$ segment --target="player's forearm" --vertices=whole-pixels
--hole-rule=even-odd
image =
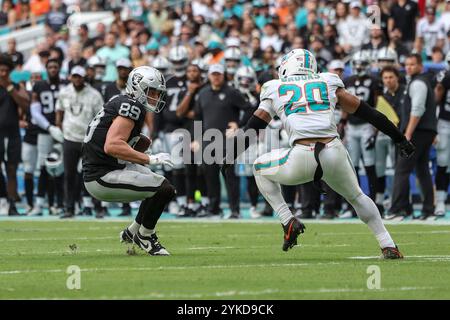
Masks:
[[[137,151],[130,147],[125,141],[121,140],[115,140],[111,141],[106,141],[104,147],[105,153],[113,157],[121,160],[130,162],[138,164],[147,165],[149,162],[149,157],[145,154]]]
[[[409,141],[411,138],[420,120],[420,117],[415,116],[411,115],[409,120],[405,134],[405,135]]]
[[[17,104],[22,111],[26,113],[27,110],[30,105],[30,98],[26,91],[24,89],[20,88],[19,90],[13,90],[11,94],[11,95],[13,99]]]
[[[64,111],[58,110],[56,113],[55,121],[55,125],[59,127],[60,128],[62,128],[62,123],[64,115]]]
[[[361,101],[359,106],[354,113],[354,115],[364,120],[365,120],[371,124],[376,128],[391,138],[395,143],[399,143],[405,139],[403,135],[399,130],[386,116],[375,109],[371,107],[363,101]]]
[[[33,102],[30,107],[30,112],[33,120],[36,124],[36,125],[45,130],[47,130],[50,125],[49,121],[43,116],[42,111],[42,107],[40,103],[38,102]]]
[[[186,114],[189,110],[189,106],[192,98],[192,93],[191,95],[190,93],[185,95],[181,102],[178,106],[176,110],[176,116],[180,118],[185,116]]]

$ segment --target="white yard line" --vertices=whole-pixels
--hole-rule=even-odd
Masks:
[[[376,290],[344,288],[325,288],[300,290],[288,290],[273,288],[268,288],[263,290],[253,291],[242,291],[236,290],[212,292],[192,293],[172,293],[150,292],[146,294],[131,296],[133,295],[119,296],[104,296],[84,297],[81,299],[123,299],[127,300],[138,299],[191,299],[214,298],[241,296],[261,296],[275,294],[311,294],[356,293],[378,293],[412,291],[428,291],[438,289],[434,287],[394,287],[392,288],[383,288]],[[54,299],[58,300],[71,299],[67,297],[35,297],[29,299],[42,300],[50,300]]]

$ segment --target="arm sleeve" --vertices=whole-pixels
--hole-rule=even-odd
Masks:
[[[48,120],[43,116],[42,111],[42,107],[40,103],[38,102],[33,102],[30,107],[30,111],[32,118],[33,122],[42,129],[47,130],[50,124]]]
[[[426,108],[425,106],[427,94],[427,89],[428,91],[426,84],[422,81],[416,80],[411,83],[409,90],[409,94],[411,98],[411,115],[418,117],[421,117],[424,113]]]

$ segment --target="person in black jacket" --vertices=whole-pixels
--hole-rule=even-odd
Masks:
[[[405,99],[400,111],[400,130],[404,133],[406,138],[416,146],[416,152],[411,158],[407,159],[397,157],[395,168],[392,202],[390,213],[387,218],[394,218],[401,220],[407,216],[412,215],[413,211],[412,206],[409,200],[410,193],[409,184],[409,177],[414,168],[421,187],[423,198],[423,206],[421,215],[421,219],[425,219],[429,216],[434,214],[434,209],[433,184],[429,169],[429,151],[437,132],[436,104],[435,103],[434,93],[428,78],[421,74],[423,68],[421,56],[417,54],[410,54],[406,60],[405,64],[408,80]]]

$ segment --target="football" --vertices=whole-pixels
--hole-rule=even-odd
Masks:
[[[145,135],[141,133],[138,140],[133,144],[133,149],[137,150],[135,151],[143,152],[147,151],[150,147],[152,143],[152,140],[148,137]]]

